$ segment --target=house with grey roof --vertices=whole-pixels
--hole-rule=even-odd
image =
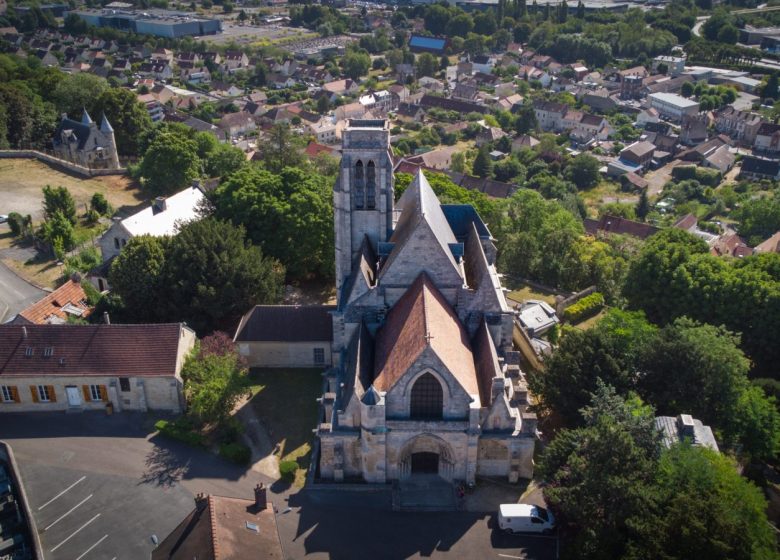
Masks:
[[[675,444],[686,440],[693,445],[707,447],[719,453],[718,446],[710,426],[706,426],[699,420],[687,414],[681,414],[676,417],[665,416],[655,417],[655,423],[656,429],[661,433],[663,445],[668,448]]]
[[[113,169],[119,169],[120,165],[117,150],[114,131],[107,118],[103,114],[99,126],[84,109],[80,122],[70,118],[64,113],[53,137],[53,150],[56,156],[60,158],[88,168]]]

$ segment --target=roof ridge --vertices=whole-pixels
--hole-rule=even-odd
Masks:
[[[421,290],[422,304],[423,324],[425,331],[424,336],[426,340],[426,345],[430,347],[431,335],[429,325],[429,303],[426,293],[430,291],[427,289],[428,279],[426,272],[421,272]]]
[[[214,559],[218,560],[220,556],[217,535],[217,524],[215,508],[213,498],[210,494],[208,497],[208,505],[210,517],[210,521],[212,538],[212,548]]]

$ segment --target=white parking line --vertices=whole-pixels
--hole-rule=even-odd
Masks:
[[[89,525],[97,519],[102,514],[98,513],[91,519],[70,535],[64,540],[55,547],[51,549],[51,552],[55,552],[59,548],[67,542],[78,533]]]
[[[62,491],[47,502],[42,505],[37,510],[40,511],[70,490],[85,479],[87,476],[82,476],[81,478]]]
[[[94,544],[78,557],[77,556],[76,560],[80,560],[88,553],[96,547],[108,537],[108,534],[106,534]]]
[[[82,505],[87,501],[93,497],[93,494],[90,494],[89,496],[80,502],[72,508],[67,512],[61,516],[44,529],[44,531],[48,531],[48,530],[59,522],[76,509]]]
[[[498,554],[499,558],[500,557],[515,559],[523,560],[527,557],[523,556],[517,556],[502,554]]]

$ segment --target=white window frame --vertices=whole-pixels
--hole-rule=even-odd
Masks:
[[[12,387],[7,385],[0,385],[0,399],[2,399],[2,402],[15,402],[13,395]]]
[[[102,397],[100,389],[100,385],[91,384],[89,385],[90,399],[92,401],[102,401]]]
[[[48,387],[44,385],[38,385],[36,386],[38,394],[39,402],[51,402],[51,396],[48,392]]]

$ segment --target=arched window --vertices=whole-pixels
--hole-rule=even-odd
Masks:
[[[367,167],[367,179],[366,194],[367,192],[366,203],[368,209],[375,209],[376,173],[376,168],[373,161],[369,161]]]
[[[425,373],[416,380],[412,388],[411,393],[410,415],[412,418],[425,419],[441,419],[443,415],[443,391],[439,380],[430,373]]]
[[[364,186],[364,167],[362,161],[358,160],[355,166],[355,183],[354,181],[355,193],[354,197],[355,203],[355,208],[360,209],[364,208],[365,187]]]

